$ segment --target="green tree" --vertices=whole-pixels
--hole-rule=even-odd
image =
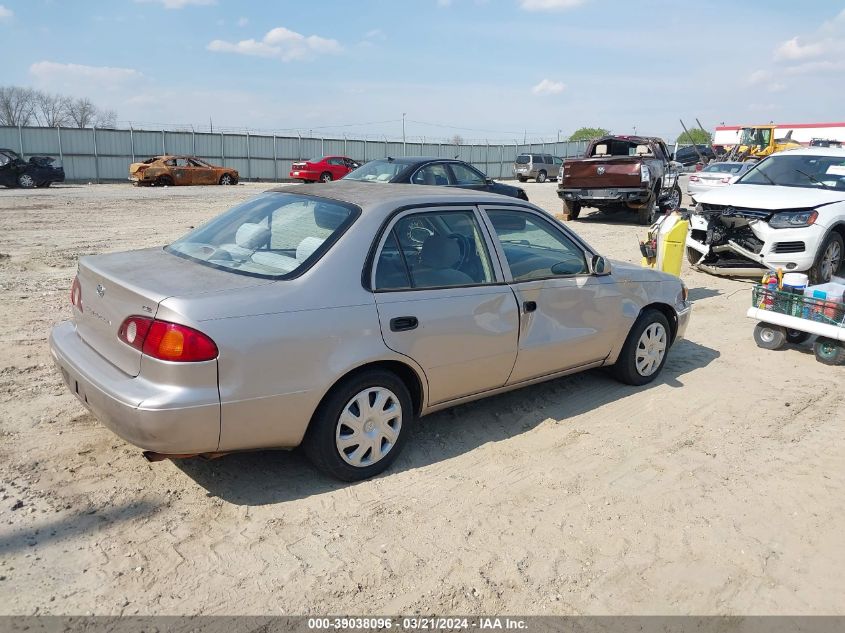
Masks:
[[[610,134],[609,130],[602,128],[582,127],[574,132],[569,139],[571,141],[591,140],[597,138]]]
[[[677,138],[677,142],[681,144],[687,144],[710,145],[712,140],[712,136],[709,132],[696,128],[683,133]]]

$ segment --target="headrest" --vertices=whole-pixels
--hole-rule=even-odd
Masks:
[[[427,267],[435,269],[445,269],[452,268],[460,259],[460,248],[457,241],[440,235],[432,235],[427,238],[422,247],[419,260],[421,265]]]
[[[634,153],[638,156],[650,155],[651,151],[648,145],[637,145]]]
[[[350,213],[348,209],[328,203],[318,202],[314,208],[314,215],[315,223],[320,227],[334,231],[346,220]]]
[[[606,144],[600,144],[595,146],[594,151],[594,156],[604,156],[608,154],[608,149]]]
[[[325,240],[317,237],[306,237],[298,244],[296,251],[296,258],[300,263],[309,257],[322,245]]]
[[[253,250],[257,249],[268,243],[270,236],[270,232],[269,227],[265,224],[266,220],[261,223],[243,223],[237,230],[235,237],[235,243],[241,247]]]

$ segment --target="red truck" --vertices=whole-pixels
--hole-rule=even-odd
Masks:
[[[573,220],[577,218],[583,205],[607,211],[628,210],[636,211],[639,224],[649,225],[654,222],[658,213],[680,206],[682,193],[678,181],[680,163],[672,161],[671,154],[662,139],[652,137],[630,136],[605,136],[591,142],[583,158],[567,159],[564,164],[563,173],[558,189],[558,196],[562,199],[564,219]]]

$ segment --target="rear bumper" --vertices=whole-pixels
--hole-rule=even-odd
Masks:
[[[49,344],[52,357],[70,391],[109,429],[128,442],[146,450],[167,454],[203,453],[216,451],[219,443],[220,429],[220,405],[216,382],[213,386],[187,388],[181,385],[158,383],[142,378],[127,375],[108,362],[80,338],[73,323],[68,321],[59,324],[51,332]],[[213,364],[216,376],[216,361],[208,361],[209,366]]]
[[[320,172],[304,169],[292,169],[289,174],[290,179],[309,180],[318,180],[320,176]]]
[[[648,200],[651,193],[648,189],[634,188],[619,188],[609,187],[601,189],[595,188],[591,189],[575,188],[558,188],[558,195],[562,200],[570,202],[601,203],[642,203]]]

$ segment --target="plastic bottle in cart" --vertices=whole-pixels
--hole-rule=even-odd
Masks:
[[[767,283],[767,291],[765,295],[765,310],[774,310],[775,294],[778,287],[778,277],[774,274],[770,274]]]

